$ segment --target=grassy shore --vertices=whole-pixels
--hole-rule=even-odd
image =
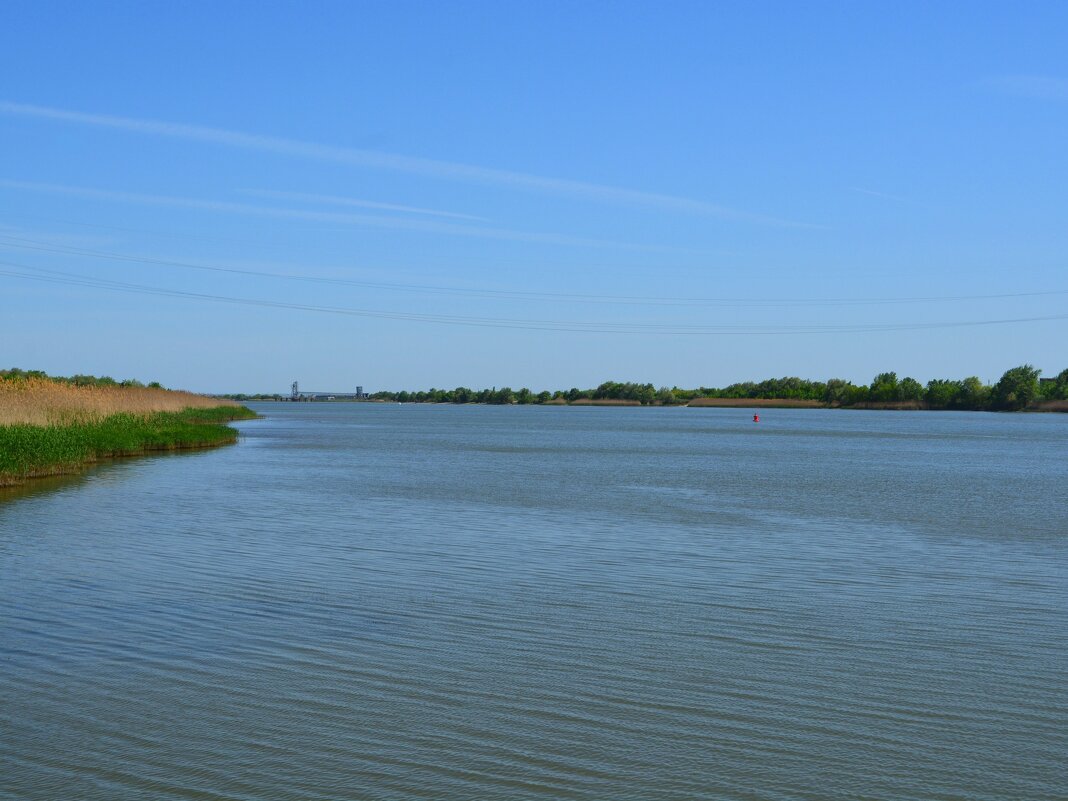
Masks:
[[[253,411],[232,402],[164,389],[79,387],[41,379],[0,382],[0,486],[16,485],[31,478],[77,472],[85,465],[104,459],[161,451],[211,447],[235,442],[238,432],[225,424],[231,420],[255,418]]]

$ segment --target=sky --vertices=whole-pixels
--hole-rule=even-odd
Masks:
[[[140,379],[205,392],[287,392],[291,381],[322,391],[479,387],[586,388],[610,379],[696,388],[784,375],[869,382],[876,373],[995,380],[1009,367],[1029,362],[1053,376],[1068,364],[1068,3],[922,3],[292,2],[90,3],[7,0],[0,8],[0,366]]]

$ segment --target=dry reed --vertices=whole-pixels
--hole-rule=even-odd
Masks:
[[[23,424],[45,426],[95,422],[115,414],[126,413],[145,417],[157,412],[177,412],[192,408],[200,409],[240,405],[232,401],[187,392],[143,387],[97,386],[78,386],[41,378],[11,380],[0,380],[0,426]]]

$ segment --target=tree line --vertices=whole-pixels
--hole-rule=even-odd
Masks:
[[[606,381],[595,388],[535,392],[528,388],[513,389],[509,387],[476,390],[465,387],[411,391],[384,391],[371,394],[370,399],[406,403],[477,403],[494,405],[563,403],[604,400],[629,401],[647,405],[680,405],[697,398],[794,400],[812,401],[833,407],[861,407],[869,405],[902,404],[931,409],[1010,411],[1024,409],[1038,402],[1068,400],[1068,369],[1061,371],[1055,378],[1040,380],[1040,369],[1028,364],[1008,369],[994,385],[986,385],[976,376],[959,379],[933,379],[924,384],[911,377],[899,378],[896,372],[879,373],[867,386],[836,378],[820,381],[791,377],[773,378],[758,382],[742,382],[719,388],[702,386],[694,389],[656,387],[650,383]]]
[[[1068,368],[1051,378],[1042,379],[1040,370],[1028,364],[1008,369],[994,385],[986,385],[976,376],[960,379],[933,379],[924,384],[911,377],[899,378],[896,372],[878,373],[870,384],[856,384],[844,379],[817,381],[793,377],[772,378],[757,382],[739,382],[720,388],[702,386],[691,389],[663,386],[658,388],[650,383],[607,381],[592,389],[544,390],[537,393],[528,388],[513,389],[506,387],[476,390],[465,387],[411,391],[383,391],[372,394],[369,399],[407,403],[438,403],[508,405],[560,404],[587,401],[617,401],[636,402],[642,405],[683,405],[697,398],[793,400],[811,401],[834,407],[862,407],[870,405],[900,404],[932,409],[1005,411],[1020,410],[1044,401],[1068,401]],[[161,387],[158,382],[143,383],[135,379],[116,380],[108,376],[76,375],[67,377],[46,375],[42,370],[0,369],[0,380],[17,380],[21,378],[43,378],[79,386]],[[286,396],[279,394],[242,394],[219,396],[241,400],[283,400]]]
[[[78,374],[69,377],[61,376],[51,376],[40,370],[25,370],[18,368],[11,368],[7,369],[0,369],[0,380],[12,380],[38,378],[77,386],[116,387],[139,387],[162,388],[161,383],[153,381],[146,384],[136,379],[127,379],[117,380],[109,376],[98,376]]]

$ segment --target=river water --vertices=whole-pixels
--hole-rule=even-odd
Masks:
[[[767,409],[758,425],[741,409],[484,407],[354,404],[265,404],[266,419],[239,423],[241,443],[215,451],[124,460],[70,479],[0,496],[0,799],[872,799],[1066,799],[1068,790],[1068,416]]]

